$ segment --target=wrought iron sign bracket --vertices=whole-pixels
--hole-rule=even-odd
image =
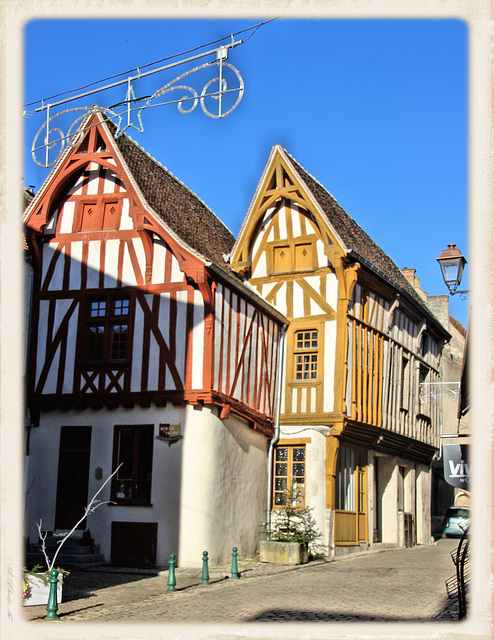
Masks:
[[[45,122],[35,134],[31,149],[32,158],[37,165],[47,168],[55,164],[66,146],[73,147],[80,143],[83,132],[81,128],[82,122],[89,113],[101,112],[117,125],[116,139],[131,127],[142,133],[144,129],[141,115],[146,109],[175,104],[181,114],[189,114],[200,104],[203,113],[212,119],[220,119],[232,113],[241,101],[244,91],[244,82],[238,70],[227,61],[230,49],[242,44],[242,40],[234,41],[232,35],[232,42],[200,54],[143,73],[137,68],[138,73],[125,79],[49,104],[42,103],[33,113],[46,112]],[[188,70],[156,90],[152,95],[136,98],[134,88],[135,84],[143,78],[158,73],[204,58],[213,55],[214,59]],[[78,106],[52,113],[56,107],[114,88],[126,84],[126,94],[123,101],[106,108],[97,105],[87,106]],[[211,78],[209,74],[203,82],[202,89],[197,90],[189,84],[189,77],[211,69],[217,69],[217,75]],[[79,116],[63,129],[61,116],[81,112]],[[165,95],[176,95],[177,90],[182,93],[179,97],[163,101]]]

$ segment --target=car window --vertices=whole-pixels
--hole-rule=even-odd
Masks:
[[[468,509],[464,508],[449,508],[446,513],[446,517],[465,517],[469,518],[470,517],[470,513]]]

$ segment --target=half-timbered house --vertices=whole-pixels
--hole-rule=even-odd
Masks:
[[[430,465],[439,444],[439,405],[420,391],[439,380],[442,345],[448,334],[392,260],[365,233],[326,190],[280,146],[273,148],[230,258],[231,268],[246,278],[265,300],[275,306],[288,319],[280,426],[276,433],[270,505],[274,513],[286,503],[286,489],[295,486],[298,505],[312,507],[323,537],[322,542],[329,554],[346,552],[376,544],[406,545],[430,542]]]
[[[235,545],[243,556],[254,556],[266,510],[267,452],[273,429],[276,369],[283,316],[227,267],[223,255],[231,252],[234,242],[232,234],[204,203],[125,135],[115,137],[115,127],[97,112],[88,116],[77,139],[69,145],[24,213],[25,231],[33,271],[27,385],[26,488],[26,535],[35,542],[40,520],[44,530],[59,532],[71,529],[81,516],[88,501],[118,466],[118,471],[97,497],[105,502],[79,526],[90,531],[106,560],[119,564],[153,563],[164,566],[173,552],[182,566],[200,564],[205,549],[213,563],[227,562]]]

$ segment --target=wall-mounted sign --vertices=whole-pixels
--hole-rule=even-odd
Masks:
[[[159,426],[159,434],[157,437],[157,439],[167,442],[169,446],[182,438],[182,427],[181,423],[175,425],[167,423],[160,423]]]
[[[469,476],[468,453],[468,445],[448,444],[444,444],[442,448],[443,450],[443,461],[444,477],[447,483],[451,485],[459,488],[468,490]]]

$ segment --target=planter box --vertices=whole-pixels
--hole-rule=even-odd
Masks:
[[[25,578],[29,585],[29,594],[23,598],[23,606],[43,605],[46,606],[48,601],[50,586],[48,581],[45,585],[43,577],[29,574],[25,574]],[[62,603],[62,583],[61,581],[62,577],[59,573],[59,579],[57,587],[57,603]]]
[[[271,541],[261,540],[259,549],[261,562],[273,563],[287,565],[294,565],[303,564],[308,562],[308,546],[302,543]]]

